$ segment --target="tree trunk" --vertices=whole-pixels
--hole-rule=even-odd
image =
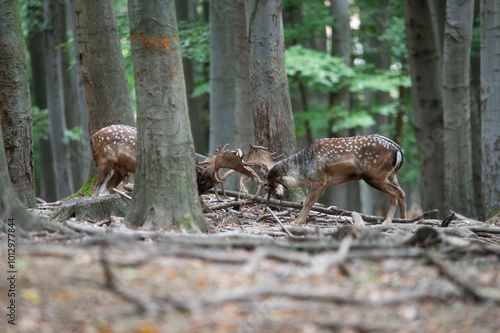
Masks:
[[[81,140],[80,151],[82,158],[82,169],[81,171],[82,175],[88,175],[91,158],[90,146],[88,143],[90,138],[89,135],[88,113],[85,96],[85,89],[83,81],[81,66],[78,60],[79,56],[79,52],[77,40],[77,34],[75,18],[74,0],[66,0],[66,15],[68,22],[68,26],[71,30],[74,42],[73,43],[73,50],[76,61],[75,62],[74,74],[76,81],[76,94],[78,111],[80,119],[81,130],[82,136]]]
[[[201,113],[201,102],[199,97],[193,98],[191,95],[195,87],[194,77],[195,79],[195,61],[186,57],[183,57],[183,66],[186,85],[189,115],[195,150],[205,156],[209,151],[208,138],[209,137],[207,124],[203,120]],[[196,20],[193,8],[195,5],[193,0],[176,0],[176,10],[178,21],[184,20],[188,20],[192,21]]]
[[[36,207],[33,156],[32,129],[32,114],[29,85],[29,70],[24,37],[22,31],[18,2],[13,0],[4,0],[0,6],[0,60],[0,116],[4,145],[0,145],[0,148],[4,148],[11,182],[14,189],[21,202],[30,207]]]
[[[415,122],[419,154],[421,177],[420,187],[422,208],[426,210],[436,208],[444,215],[444,138],[440,56],[432,26],[432,21],[429,8],[426,0],[405,0],[404,5],[406,30],[412,85],[412,90],[415,112]]]
[[[0,107],[1,113],[0,140],[0,147],[5,149],[0,149],[0,224],[7,230],[17,236],[19,228],[26,230],[44,229],[55,230],[67,229],[53,223],[36,218],[28,213],[22,201],[35,206],[33,172],[33,161],[31,127],[31,105],[29,89],[28,64],[22,31],[18,1],[12,0],[0,1],[0,4],[0,57]],[[14,177],[17,182],[14,188],[11,182],[12,175],[17,175],[18,169],[23,169],[24,174],[21,182],[18,178]],[[14,156],[14,165],[7,165]],[[12,142],[3,142],[5,137]],[[15,128],[10,124],[14,120]],[[4,136],[4,129],[9,132]],[[13,137],[16,141],[11,141]]]
[[[445,201],[447,208],[455,210],[467,216],[473,216],[472,185],[471,139],[470,118],[470,93],[469,88],[470,52],[472,33],[474,0],[448,0],[446,11],[445,32],[443,54],[443,100],[445,133],[444,131],[445,145],[444,153],[445,171]]]
[[[446,13],[446,1],[440,0],[427,0],[431,15],[435,41],[436,41],[439,53],[442,58],[443,53],[444,33],[444,24]]]
[[[44,3],[45,23],[49,28],[45,29],[46,69],[47,94],[48,110],[50,123],[51,146],[53,158],[52,166],[56,177],[56,194],[58,199],[66,197],[74,192],[73,180],[70,167],[67,160],[68,148],[63,142],[66,130],[65,105],[62,60],[62,50],[58,47],[64,40],[65,33],[60,30],[63,20],[63,8],[59,4],[52,0],[46,0]]]
[[[481,125],[481,76],[480,43],[472,43],[470,62],[471,66],[470,75],[470,95],[471,125],[472,169],[473,193],[474,209],[478,218],[485,218],[482,215],[482,202],[481,195],[482,191],[481,174],[481,167],[482,169],[481,158],[482,154],[481,149],[482,144]],[[474,21],[473,30],[480,30],[480,0],[474,0]]]
[[[42,110],[47,109],[47,99],[45,75],[45,59],[43,33],[40,29],[43,23],[43,3],[29,5],[27,9],[35,24],[31,25],[28,37],[28,48],[30,55],[31,90],[32,104]],[[52,156],[50,136],[46,139],[39,137],[38,142],[34,142],[35,147],[38,147],[37,151],[39,163],[38,164],[38,172],[35,176],[39,183],[39,191],[36,195],[46,201],[55,201],[57,197],[55,189],[55,177],[52,165]]]
[[[245,0],[237,0],[235,3],[234,13],[235,47],[235,125],[234,129],[235,141],[235,146],[248,152],[249,143],[255,143],[254,116],[252,110],[252,100],[250,79],[248,46],[245,11]],[[248,182],[246,188],[250,193],[254,193],[257,188],[254,182]],[[235,179],[239,179],[244,176],[234,176]]]
[[[75,67],[71,67],[71,62],[73,53],[68,49],[61,47],[61,77],[62,89],[64,96],[64,108],[67,130],[73,130],[81,125],[81,121],[78,104],[78,97],[76,76],[75,71]],[[83,147],[81,140],[70,140],[66,145],[67,154],[66,156],[72,179],[73,188],[71,192],[81,187],[85,180],[83,157]],[[61,43],[68,43],[68,31],[70,31],[70,21],[68,16],[70,13],[67,9],[69,0],[64,0],[59,7],[57,28],[61,37]],[[74,17],[74,9],[71,13]]]
[[[79,52],[79,61],[81,65],[89,118],[89,134],[93,135],[97,130],[112,124],[122,124],[135,126],[135,122],[131,100],[119,38],[112,0],[74,0],[75,9],[77,37]]]
[[[249,143],[255,143],[254,122],[254,118],[252,110],[252,100],[250,80],[248,47],[245,12],[245,4],[244,0],[237,0],[235,3],[235,18],[234,22],[236,55],[235,70],[235,85],[236,89],[235,94],[236,98],[235,113],[235,146],[245,150],[249,147]]]
[[[214,153],[215,149],[228,143],[235,149],[235,64],[236,60],[235,45],[234,6],[234,0],[211,0],[210,3],[210,114],[210,125],[209,148],[210,153]],[[237,188],[237,177],[233,176],[228,179],[225,184],[226,188],[233,190]]]
[[[347,0],[340,0],[331,3],[330,12],[334,20],[332,27],[332,39],[331,56],[338,57],[344,58],[344,62],[349,66],[351,62],[351,46],[349,16],[349,4]],[[357,211],[361,210],[360,186],[359,182],[349,182],[349,183],[328,187],[320,200],[327,205],[333,205],[345,209]],[[336,107],[340,106],[347,110],[351,110],[351,95],[347,86],[336,92],[330,93],[329,100],[330,107]],[[342,137],[349,136],[350,130],[342,130],[336,133],[332,132],[333,124],[333,118],[329,120],[328,137]]]
[[[283,0],[266,1],[256,0],[246,0],[246,14],[248,29],[250,71],[253,105],[256,144],[269,147],[270,151],[289,156],[295,153],[296,147],[296,139],[285,64],[285,48],[283,32],[282,11]]]
[[[296,152],[296,138],[290,97],[285,62],[285,50],[282,15],[283,0],[266,1],[258,0],[246,0],[245,5],[248,33],[250,71],[256,144],[268,147],[271,152],[276,152],[285,156],[290,156]],[[286,193],[291,200],[304,200],[304,194],[300,189]]]
[[[496,0],[486,0],[481,2],[481,113],[482,145],[482,190],[483,212],[484,217],[488,218],[498,213],[500,206],[500,141],[499,137],[500,129],[500,78],[498,74],[500,71],[500,46],[498,42],[498,31],[500,31],[500,9]]]
[[[227,143],[234,145],[235,107],[235,44],[234,21],[234,0],[211,0],[210,3],[210,129],[209,150],[213,153],[216,148]]]
[[[197,192],[194,153],[194,148],[190,127],[185,86],[174,5],[173,1],[150,0],[146,2],[139,0],[130,0],[129,5],[129,14],[138,115],[136,184],[134,188],[134,199],[125,223],[137,227],[162,227],[174,225],[189,229],[206,230],[207,225],[201,213]]]
[[[112,124],[121,124],[135,126],[135,121],[130,94],[114,11],[113,0],[74,0],[76,23],[76,34],[79,53],[77,59],[81,67],[88,113],[88,129],[89,137],[100,129]],[[95,160],[91,159],[88,179],[76,195],[91,195],[91,184],[95,178],[96,172]]]

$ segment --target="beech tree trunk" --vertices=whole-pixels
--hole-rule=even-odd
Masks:
[[[497,1],[493,0],[485,0],[481,2],[481,114],[482,144],[482,198],[483,214],[486,219],[498,213],[500,209],[500,139],[499,137],[500,129],[500,46],[498,36],[500,29],[500,8]]]
[[[234,130],[235,134],[235,146],[246,151],[250,143],[255,143],[254,122],[254,116],[252,110],[252,100],[250,79],[248,47],[245,10],[245,0],[236,0],[235,3],[234,15],[235,45],[236,50],[235,65],[235,126]]]
[[[135,126],[135,117],[133,112],[131,99],[114,11],[114,4],[112,0],[74,0],[77,44],[79,53],[77,59],[81,67],[88,113],[88,132],[90,137],[99,130],[112,124],[121,124]],[[95,162],[92,158],[87,180],[82,188],[78,191],[77,195],[91,195],[90,185],[95,178],[96,170]]]
[[[69,154],[69,147],[63,143],[66,130],[66,119],[65,86],[63,80],[63,53],[59,45],[65,41],[66,36],[66,32],[64,28],[64,7],[52,0],[45,0],[44,5],[45,23],[48,27],[45,31],[45,46],[46,54],[45,61],[46,75],[47,103],[50,123],[51,148],[53,157],[52,166],[55,176],[55,181],[56,195],[58,199],[64,198],[74,192],[72,172],[67,158]]]
[[[234,0],[211,0],[210,3],[210,112],[210,130],[209,149],[212,154],[215,149],[229,142],[234,149],[235,117],[235,49],[234,8]]]
[[[129,14],[138,115],[137,152],[134,198],[125,223],[135,227],[156,228],[176,225],[188,230],[192,229],[205,231],[207,226],[200,209],[197,191],[194,152],[194,146],[190,129],[185,83],[183,73],[174,3],[173,1],[151,0],[152,1],[129,0]]]
[[[421,179],[420,188],[422,209],[426,210],[438,208],[441,215],[445,215],[444,194],[444,139],[441,76],[441,60],[432,24],[432,20],[427,0],[404,0],[404,6],[407,44],[409,57],[415,115],[416,132],[418,144]]]
[[[43,23],[43,3],[30,3],[27,8],[28,14],[32,19],[34,23],[29,27],[28,44],[28,49],[30,56],[30,73],[32,105],[37,107],[41,110],[47,109],[47,99],[45,73],[45,59],[43,33],[40,29]],[[39,191],[36,195],[45,201],[56,201],[57,197],[55,189],[55,177],[52,165],[52,153],[51,149],[50,136],[47,138],[39,138],[38,142],[34,142],[34,147],[38,147],[38,174],[35,174],[35,178],[39,183]]]
[[[74,0],[76,21],[77,39],[79,51],[79,61],[81,65],[89,118],[89,132],[90,136],[100,129],[112,124],[122,124],[135,126],[135,121],[122,53],[119,38],[112,0]]]
[[[14,189],[21,202],[30,207],[36,207],[33,156],[32,127],[32,114],[29,84],[29,70],[24,38],[21,25],[21,21],[18,2],[14,0],[2,0],[0,4],[0,110],[0,121],[3,134],[3,142],[0,146],[6,159],[11,182]]]
[[[270,151],[289,156],[295,153],[296,147],[296,139],[285,64],[285,49],[282,16],[283,0],[272,0],[268,1],[258,0],[245,0],[248,30],[249,56],[255,132],[256,144],[268,147]]]
[[[351,49],[350,29],[349,20],[349,4],[347,0],[339,0],[331,3],[330,12],[334,19],[332,27],[331,55],[335,57],[342,57],[347,65],[350,65]],[[345,209],[357,211],[361,211],[360,182],[347,182],[349,183],[328,187],[325,191],[321,199],[326,205],[333,205]],[[337,92],[330,93],[329,99],[330,107],[341,107],[347,110],[351,110],[351,95],[347,86]],[[328,137],[343,137],[351,135],[349,130],[342,130],[336,133],[332,132],[333,122],[333,118],[329,120]]]
[[[455,210],[467,216],[473,216],[472,184],[471,139],[470,114],[470,91],[469,86],[470,52],[472,33],[474,0],[448,0],[446,10],[445,30],[443,54],[443,92],[445,152],[444,156],[445,176],[445,201],[447,208]]]
[[[195,87],[194,79],[196,64],[194,60],[183,56],[183,65],[188,103],[189,116],[190,116],[191,129],[196,152],[205,155],[208,153],[209,149],[208,139],[209,135],[209,126],[204,120],[201,111],[201,104],[200,97],[191,97]],[[178,21],[187,20],[194,21],[196,18],[195,0],[175,0],[176,12]]]

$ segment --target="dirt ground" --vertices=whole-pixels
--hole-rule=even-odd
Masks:
[[[454,219],[448,228],[440,227],[438,220],[422,220],[409,224],[396,224],[388,229],[371,223],[353,227],[353,219],[319,214],[304,228],[292,228],[289,223],[297,210],[273,209],[293,236],[288,236],[273,216],[257,221],[264,213],[263,204],[245,204],[217,210],[211,214],[212,235],[194,235],[174,230],[137,233],[126,228],[118,218],[100,226],[88,221],[75,219],[65,222],[76,230],[74,235],[31,234],[16,243],[15,280],[16,325],[9,325],[7,314],[9,281],[5,278],[0,279],[0,308],[4,309],[0,323],[1,332],[344,332],[500,332],[500,279],[499,266],[500,250],[499,223],[496,219],[487,223],[460,218]],[[408,242],[422,226],[436,230],[438,239],[422,238]],[[7,259],[6,234],[2,233],[0,254]],[[1,271],[7,274],[6,260],[1,260]]]

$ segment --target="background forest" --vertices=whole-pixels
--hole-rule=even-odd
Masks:
[[[0,306],[4,311],[0,332],[499,332],[500,277],[498,273],[500,234],[500,1],[487,0],[0,0],[0,157],[0,253],[3,257]],[[281,195],[277,189],[296,180],[292,161],[311,172],[324,160],[317,153],[333,154],[328,145],[278,164],[260,147],[263,157],[244,158],[236,148],[249,152],[249,143],[288,157],[318,138],[379,133],[397,142],[406,152],[398,178],[405,192],[409,214],[390,223],[394,209],[385,195],[358,181],[328,188],[320,199],[326,205],[312,205],[326,181],[315,176],[306,201],[300,188]],[[404,216],[404,202],[393,171],[401,156],[399,148],[382,140],[358,139],[339,149],[356,169],[369,168],[362,176],[375,187],[388,179]],[[244,185],[253,195],[251,178],[277,197],[245,195],[236,175],[227,179],[227,198],[208,192],[217,182],[217,169],[228,167],[248,176]],[[108,165],[118,166],[108,184],[111,193],[126,172],[134,172],[134,184],[121,193],[99,196],[95,187],[106,177]],[[369,156],[357,166],[350,148]],[[112,159],[117,151],[126,151],[124,161],[117,163]],[[264,182],[256,175],[263,159],[270,168],[261,167]],[[352,177],[354,169],[344,168],[341,176]],[[220,147],[217,157],[206,157]]]
[[[400,181],[407,194],[409,210],[440,208],[442,215],[452,208],[465,215],[486,218],[497,213],[500,188],[496,175],[499,171],[498,158],[500,117],[480,115],[489,111],[481,102],[487,99],[488,88],[481,85],[498,83],[496,68],[481,67],[481,56],[488,56],[487,45],[481,46],[479,1],[467,1],[467,10],[453,9],[446,16],[445,1],[430,0],[424,10],[418,8],[419,1],[380,0],[376,1],[360,0],[308,1],[285,0],[283,6],[286,64],[298,150],[317,138],[380,133],[399,143],[405,151],[405,163],[400,172]],[[75,57],[75,21],[72,1],[29,0],[21,2],[23,27],[30,59],[30,78],[33,112],[34,158],[37,196],[47,201],[63,198],[77,191],[86,180],[90,163],[86,109],[81,71]],[[245,69],[249,60],[245,53],[247,41],[243,1],[178,0],[176,7],[191,124],[196,152],[207,155],[225,143],[245,149],[255,141],[248,74]],[[380,215],[385,211],[386,197],[361,182],[331,187],[323,196],[323,202],[347,209]],[[127,0],[118,0],[113,3],[132,101],[135,109],[135,93]],[[497,95],[493,89],[488,95]]]

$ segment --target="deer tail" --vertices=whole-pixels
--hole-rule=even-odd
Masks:
[[[402,166],[404,162],[404,154],[402,149],[398,146],[395,152],[395,158],[394,165],[396,173],[397,176],[399,170]]]

